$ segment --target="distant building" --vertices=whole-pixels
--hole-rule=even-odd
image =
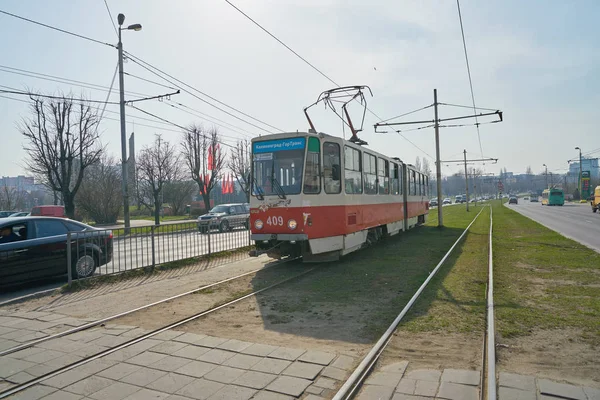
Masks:
[[[5,186],[15,188],[19,191],[30,191],[35,189],[35,185],[34,178],[20,175],[15,177],[4,177],[0,178],[0,186]]]
[[[588,158],[582,157],[582,171],[590,171],[590,177],[593,179],[600,179],[600,166],[598,158]],[[574,176],[578,178],[579,177],[580,165],[578,161],[574,162],[571,162],[569,166],[569,173],[568,171],[569,176]]]

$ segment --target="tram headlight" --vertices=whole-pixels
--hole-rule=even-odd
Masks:
[[[254,226],[257,230],[261,230],[263,227],[263,223],[260,219],[256,219],[258,220],[255,220]]]
[[[288,228],[292,230],[295,230],[297,226],[297,224],[296,220],[292,219],[291,219],[289,220],[288,221]]]

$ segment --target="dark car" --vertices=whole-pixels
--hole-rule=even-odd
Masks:
[[[517,197],[511,197],[510,196],[508,204],[509,203],[510,204],[518,204],[518,200]]]
[[[243,227],[248,229],[249,225],[249,209],[242,203],[237,203],[235,204],[227,204],[219,205],[210,210],[210,212],[199,217],[197,221],[199,231],[205,233],[212,229],[217,229],[221,232],[231,231],[236,227]]]
[[[113,243],[112,230],[99,230],[85,224],[64,218],[50,217],[33,217],[11,217],[0,219],[0,287],[7,287],[67,274],[67,234],[71,231],[71,275],[74,279],[87,277],[93,275],[97,267],[107,263],[112,259]]]
[[[0,218],[4,218],[8,217],[12,214],[16,212],[14,211],[0,211]]]

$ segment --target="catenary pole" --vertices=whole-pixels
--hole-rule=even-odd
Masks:
[[[437,93],[437,89],[434,89],[434,124],[435,134],[436,156],[436,181],[437,191],[438,205],[437,209],[438,213],[438,227],[443,227],[442,199],[441,178],[441,165],[440,154],[439,131],[438,108]]]
[[[464,155],[464,164],[465,174],[466,194],[466,210],[468,213],[469,209],[469,200],[468,181],[467,163],[467,159],[466,154],[467,154],[466,149],[463,151]]]
[[[129,203],[128,189],[127,162],[126,124],[125,117],[124,81],[123,62],[123,47],[121,39],[122,28],[121,27],[122,21],[119,25],[118,34],[119,38],[118,45],[118,58],[119,74],[120,96],[120,121],[121,139],[122,161],[122,184],[123,206],[124,225],[127,233],[130,226]]]

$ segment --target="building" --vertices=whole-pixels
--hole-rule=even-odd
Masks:
[[[582,157],[582,171],[590,171],[590,177],[592,180],[596,180],[600,179],[600,166],[598,158],[588,158]],[[569,163],[569,173],[568,171],[569,176],[576,176],[578,180],[580,170],[579,161]]]
[[[7,176],[0,178],[0,186],[5,187],[15,188],[18,192],[25,191],[31,191],[35,189],[35,185],[34,178],[20,175],[15,177],[7,177]]]

